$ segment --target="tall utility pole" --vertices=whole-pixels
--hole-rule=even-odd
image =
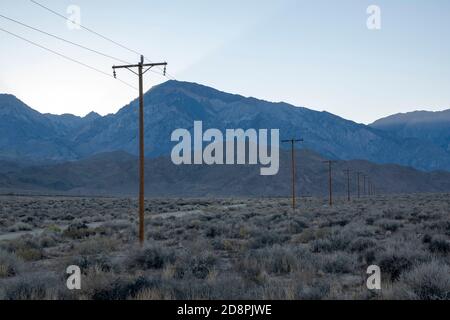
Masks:
[[[348,174],[347,175],[347,199],[350,203],[350,169],[346,169],[345,171],[344,169],[344,173]]]
[[[301,139],[293,139],[295,138],[287,140],[283,140],[280,142],[285,143],[291,143],[291,153],[292,173],[292,207],[294,211],[296,207],[296,201],[295,182],[295,150],[294,146],[296,142],[302,142],[305,140]]]
[[[139,189],[139,240],[141,247],[144,242],[144,186],[145,185],[144,180],[144,106],[143,83],[143,75],[149,70],[153,67],[158,66],[164,66],[164,76],[167,64],[166,62],[158,63],[144,63],[144,58],[142,54],[139,63],[134,65],[129,65],[113,66],[113,73],[116,78],[116,69],[125,68],[137,75],[139,79],[139,174],[140,178]],[[133,69],[137,67],[137,74]]]
[[[360,177],[362,174],[362,172],[358,172],[356,173],[357,175],[357,190],[358,198],[360,198]]]
[[[363,178],[363,194],[366,195],[366,177],[367,177],[364,173]]]
[[[331,207],[332,205],[332,163],[334,163],[337,161],[327,160],[322,162],[327,163],[328,163],[329,168],[328,172],[329,170],[329,203]]]

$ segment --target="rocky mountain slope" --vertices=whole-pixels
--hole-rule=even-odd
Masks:
[[[169,140],[173,130],[179,128],[191,129],[195,120],[202,120],[204,128],[217,128],[223,131],[228,128],[273,128],[280,129],[280,138],[302,137],[305,141],[304,147],[319,153],[325,157],[345,160],[362,159],[381,164],[392,163],[409,166],[424,170],[450,170],[450,152],[442,144],[429,142],[414,136],[403,137],[391,131],[355,123],[326,112],[319,112],[283,103],[274,103],[221,92],[212,88],[193,83],[173,81],[169,81],[151,89],[145,95],[145,129],[146,155],[151,158],[168,155],[175,144]],[[136,99],[116,113],[102,117],[92,114],[84,118],[67,115],[59,116],[39,114],[12,96],[0,95],[0,157],[8,159],[24,159],[36,161],[62,161],[83,159],[98,153],[122,151],[132,154],[137,154],[138,103]]]

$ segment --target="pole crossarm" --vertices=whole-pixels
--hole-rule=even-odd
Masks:
[[[165,76],[166,72],[166,67],[168,63],[167,62],[151,63],[143,63],[143,59],[141,57],[141,63],[137,64],[120,65],[118,66],[115,65],[112,67],[114,71],[114,77],[116,77],[115,69],[127,69],[135,74],[139,76],[140,75],[131,69],[134,68],[142,68],[149,67],[144,71],[142,71],[142,75],[143,75],[152,68],[156,66],[164,66],[164,71],[163,75]]]
[[[163,62],[159,63],[149,63],[124,65],[115,66],[115,64],[112,68],[114,69],[127,68],[137,68],[141,66],[144,67],[151,67],[149,68],[156,66],[167,66],[167,62]]]
[[[288,140],[281,140],[282,143],[293,142],[302,142],[305,140],[303,139],[290,139]]]

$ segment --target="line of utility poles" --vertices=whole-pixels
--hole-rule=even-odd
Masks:
[[[293,139],[283,140],[280,142],[285,143],[291,143],[291,158],[292,170],[291,168],[292,174],[292,207],[294,211],[296,207],[296,195],[295,188],[296,182],[295,175],[296,177],[295,152],[295,143],[304,141],[303,139],[299,139],[291,138]]]
[[[144,145],[144,105],[143,82],[143,76],[147,71],[156,66],[164,66],[164,74],[165,76],[167,63],[166,62],[156,63],[144,63],[144,58],[142,54],[139,63],[134,65],[129,65],[113,66],[113,74],[116,79],[116,69],[120,69],[124,68],[127,69],[138,76],[139,80],[139,174],[140,178],[139,189],[139,242],[141,246],[143,246],[145,237],[144,236],[144,231],[145,227],[144,220],[144,212],[145,208],[144,201],[144,167],[145,163],[144,160],[145,156]],[[132,69],[137,68],[137,73]]]

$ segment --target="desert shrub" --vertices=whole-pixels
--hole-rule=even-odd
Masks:
[[[222,235],[224,231],[222,227],[213,225],[213,226],[208,227],[205,233],[205,236],[209,238],[214,238]]]
[[[343,227],[349,223],[349,220],[347,219],[330,219],[325,222],[321,223],[320,227],[329,227],[338,226]]]
[[[140,277],[130,281],[123,279],[119,278],[104,286],[94,289],[91,299],[96,300],[123,300],[135,297],[137,294],[145,289],[147,289],[159,286],[159,281],[155,280],[150,280],[144,277]]]
[[[429,234],[425,234],[422,238],[422,243],[427,244],[429,244],[431,242],[432,238],[433,237]]]
[[[31,225],[27,223],[22,222],[18,222],[16,223],[10,227],[8,229],[9,232],[28,231],[30,231],[33,229],[32,225]]]
[[[95,234],[94,230],[90,230],[88,226],[84,223],[80,222],[75,222],[77,223],[71,223],[65,231],[64,229],[63,235],[66,237],[73,239],[82,239],[90,236]]]
[[[359,237],[353,240],[352,240],[349,246],[349,249],[353,252],[362,252],[370,248],[374,248],[376,244],[375,241],[369,238],[368,238]]]
[[[396,231],[403,226],[399,221],[387,219],[380,219],[376,224],[381,227],[385,230],[387,231],[394,232]]]
[[[311,251],[315,253],[324,252],[331,252],[336,250],[337,248],[331,239],[327,238],[325,239],[321,239],[315,240],[311,242]]]
[[[258,289],[260,289],[263,300],[291,300],[295,299],[295,293],[296,295],[295,289],[296,289],[295,285],[291,284],[292,283],[287,284],[286,281],[281,280],[277,278],[270,278],[262,286],[258,286]]]
[[[391,281],[395,281],[399,278],[401,273],[406,270],[410,268],[413,264],[411,260],[406,257],[400,257],[393,255],[387,255],[380,259],[379,265],[382,271],[389,275]]]
[[[16,276],[19,272],[19,270],[21,266],[21,262],[17,257],[16,255],[0,249],[0,278],[11,277]]]
[[[410,269],[415,265],[419,263],[427,261],[429,257],[424,251],[414,246],[413,244],[409,245],[403,244],[404,245],[399,244],[399,245],[390,247],[385,251],[378,254],[374,262],[376,264],[381,268],[381,272],[388,275],[391,281],[397,281],[402,273],[403,272]]]
[[[276,246],[252,251],[243,258],[238,265],[238,269],[244,271],[246,277],[255,280],[260,280],[262,272],[265,272],[275,274],[288,274],[295,270],[297,265],[297,259],[293,251],[279,246]]]
[[[52,247],[57,245],[59,237],[57,235],[49,233],[44,233],[39,239],[39,246],[43,248],[47,248]]]
[[[402,219],[405,214],[405,213],[396,209],[388,208],[390,209],[383,210],[383,216],[384,218],[393,219],[399,220]]]
[[[296,234],[301,233],[304,229],[308,227],[308,226],[307,222],[298,218],[296,218],[291,221],[288,222],[286,227],[286,231],[291,234]]]
[[[120,265],[114,264],[108,256],[104,255],[78,255],[80,256],[75,256],[71,258],[66,261],[67,266],[71,265],[75,265],[80,267],[82,273],[86,275],[90,270],[95,269],[99,270],[103,272],[120,271]]]
[[[42,248],[21,248],[16,251],[16,255],[26,261],[35,261],[40,260],[44,258],[44,252]]]
[[[24,236],[24,237],[6,242],[2,244],[2,248],[8,251],[13,253],[24,260],[29,261],[34,261],[42,259],[44,256],[44,252],[38,240],[29,236]]]
[[[437,235],[432,237],[429,243],[429,250],[434,253],[439,253],[446,254],[450,252],[450,240],[448,240],[446,236],[441,235]]]
[[[29,276],[12,278],[9,281],[2,284],[3,288],[3,295],[2,299],[7,300],[51,300],[60,298],[61,283],[65,283],[62,280],[52,275],[46,274],[34,274]]]
[[[274,245],[277,244],[281,244],[285,242],[289,239],[289,236],[283,235],[280,234],[272,231],[262,231],[262,233],[254,237],[251,242],[250,245],[251,248],[256,249]]]
[[[350,273],[356,269],[357,260],[355,256],[351,254],[344,252],[337,252],[330,255],[325,256],[324,259],[323,269],[326,273],[337,274]]]
[[[50,233],[60,233],[62,231],[60,227],[59,226],[54,224],[52,224],[48,225],[45,229],[45,232]]]
[[[118,245],[118,241],[114,239],[110,238],[91,238],[87,240],[76,245],[75,249],[79,254],[84,255],[89,255],[102,253],[107,252],[111,252],[117,249]]]
[[[241,259],[237,260],[235,264],[235,268],[238,273],[242,276],[244,280],[258,284],[260,284],[264,282],[266,278],[265,274],[265,270],[264,270],[262,265],[253,252],[251,252]]]
[[[287,274],[295,270],[297,264],[297,260],[295,254],[289,249],[278,246],[275,246],[270,248],[264,249],[257,252],[257,258],[264,267],[267,272],[277,274]]]
[[[213,269],[217,260],[217,258],[213,255],[209,253],[205,253],[198,256],[193,257],[191,261],[190,262],[190,270],[195,278],[201,279],[205,279],[208,275]]]
[[[410,298],[415,298],[423,300],[450,300],[450,268],[448,265],[434,261],[431,262],[418,265],[409,272],[403,274],[400,281],[406,285],[406,289]]]
[[[327,227],[323,228],[315,229],[312,228],[304,229],[301,233],[294,236],[293,241],[293,242],[298,243],[307,243],[317,239],[322,239],[328,237],[331,233],[331,229]]]
[[[347,233],[339,232],[335,231],[326,237],[326,238],[314,240],[311,244],[311,251],[316,253],[321,252],[331,252],[341,250],[345,250],[348,246],[352,238]]]
[[[166,264],[174,261],[175,256],[172,250],[158,246],[149,246],[142,249],[138,249],[133,252],[129,260],[128,264],[130,268],[155,269],[159,269],[163,268]]]
[[[325,299],[330,292],[330,286],[329,281],[321,280],[322,279],[317,279],[308,284],[300,284],[297,289],[296,295],[296,299],[303,300],[320,300]]]

